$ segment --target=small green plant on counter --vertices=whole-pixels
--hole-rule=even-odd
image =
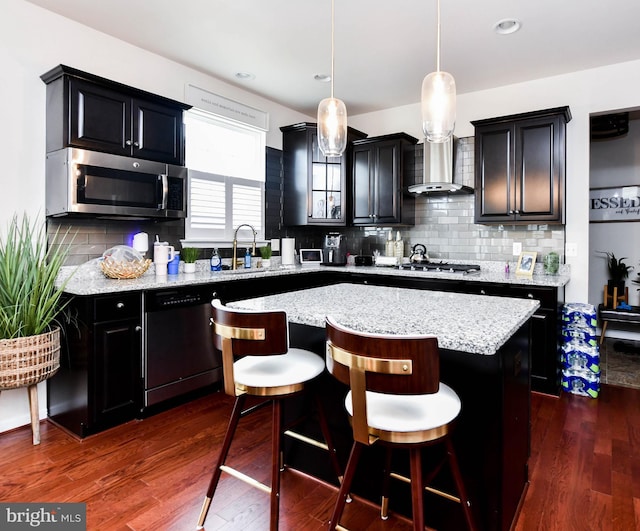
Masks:
[[[184,247],[181,252],[181,256],[182,260],[186,263],[195,263],[199,256],[200,252],[199,248],[188,247]]]
[[[272,254],[272,250],[270,244],[266,244],[268,245],[259,248],[260,254],[262,258],[262,259],[267,260],[271,258]]]

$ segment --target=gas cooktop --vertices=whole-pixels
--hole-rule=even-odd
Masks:
[[[399,265],[399,269],[405,270],[454,273],[469,274],[480,273],[480,266],[473,264],[457,264],[442,262],[433,262],[430,261],[426,262],[417,262]]]

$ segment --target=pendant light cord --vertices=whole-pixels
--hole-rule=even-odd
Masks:
[[[335,0],[332,0],[331,5],[331,97],[333,100],[334,94],[334,18]]]
[[[436,50],[437,56],[436,71],[440,72],[440,42],[441,38],[440,33],[440,0],[437,0],[437,46]]]

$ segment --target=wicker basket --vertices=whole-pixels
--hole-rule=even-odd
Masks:
[[[0,391],[19,388],[36,384],[54,375],[60,366],[60,329],[56,328],[49,332],[38,335],[11,339],[0,339]]]
[[[147,271],[151,263],[150,259],[143,260],[123,261],[116,261],[108,257],[100,262],[100,266],[104,274],[108,277],[114,279],[131,279],[138,278]]]

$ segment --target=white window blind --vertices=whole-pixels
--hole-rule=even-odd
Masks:
[[[186,153],[186,164],[189,169],[189,200],[188,217],[185,224],[185,238],[189,245],[204,246],[232,242],[235,228],[245,223],[255,227],[259,241],[264,238],[265,131],[241,124],[198,110],[191,110],[185,113]],[[252,232],[248,229],[239,233],[244,239]]]

